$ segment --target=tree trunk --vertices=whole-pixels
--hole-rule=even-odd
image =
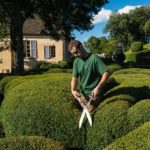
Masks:
[[[21,74],[24,70],[24,56],[23,39],[23,22],[24,22],[22,18],[18,15],[14,16],[12,16],[11,19],[10,29],[11,45],[11,49],[13,53],[12,71],[12,73],[17,74]]]

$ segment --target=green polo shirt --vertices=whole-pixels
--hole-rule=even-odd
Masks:
[[[91,94],[92,90],[96,87],[101,79],[102,76],[104,72],[108,71],[108,69],[107,67],[98,55],[94,54],[89,54],[89,56],[85,59],[77,58],[74,60],[73,69],[73,77],[77,77],[76,78],[80,77],[80,90],[82,95],[85,96],[91,96]]]

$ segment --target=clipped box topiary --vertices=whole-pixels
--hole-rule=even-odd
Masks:
[[[6,93],[5,98],[2,104],[2,112],[1,110],[2,122],[5,129],[6,137],[14,136],[27,135],[40,135],[55,139],[62,142],[67,148],[71,147],[80,148],[84,146],[84,130],[78,130],[78,121],[80,116],[80,112],[75,107],[73,104],[74,103],[73,98],[70,91],[70,85],[71,75],[66,73],[58,74],[52,74],[36,76],[18,78],[19,81],[16,79],[9,83],[8,89]]]
[[[94,123],[92,128],[88,128],[87,133],[86,150],[100,150],[102,149],[117,139],[124,135],[128,133],[128,126],[127,111],[129,107],[129,106],[128,102],[122,100],[116,99],[116,101],[108,103],[109,104],[103,105],[101,108],[101,104],[98,108],[96,113],[94,117]]]
[[[137,103],[132,107],[130,108],[128,112],[128,116],[132,130],[138,127],[148,121],[150,121],[150,99],[146,99],[142,100]]]
[[[116,141],[104,149],[105,150],[146,150],[150,149],[150,122],[148,122],[134,130],[125,136]]]
[[[133,52],[137,52],[141,50],[143,50],[143,43],[139,41],[136,41],[132,43],[130,47],[130,48]]]
[[[59,142],[55,141],[54,140],[43,137],[33,136],[21,136],[23,137],[18,137],[4,138],[0,139],[0,149],[3,150],[64,150],[64,146]]]

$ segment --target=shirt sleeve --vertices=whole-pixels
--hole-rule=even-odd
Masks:
[[[105,72],[109,71],[108,67],[106,65],[99,56],[96,55],[95,57],[96,67],[98,68],[96,68],[99,74],[100,73],[102,76]]]
[[[79,75],[77,67],[77,59],[75,59],[73,64],[73,68],[72,75],[74,77],[78,77]]]

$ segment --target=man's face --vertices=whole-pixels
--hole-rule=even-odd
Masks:
[[[82,52],[81,47],[78,46],[78,47],[73,46],[71,51],[70,51],[73,56],[82,58]]]

